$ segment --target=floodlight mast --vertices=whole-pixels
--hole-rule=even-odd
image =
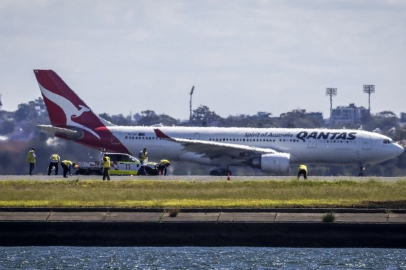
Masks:
[[[375,93],[375,85],[363,85],[363,92],[368,94],[369,98],[368,96],[368,110],[370,116],[370,99],[371,93]]]
[[[192,88],[190,92],[190,116],[189,121],[193,120],[192,119],[192,96],[194,92],[194,86],[192,86]]]
[[[331,120],[332,110],[332,97],[336,95],[337,95],[337,88],[326,88],[326,95],[330,96],[330,118]]]

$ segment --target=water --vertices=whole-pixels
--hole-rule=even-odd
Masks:
[[[406,250],[400,249],[338,248],[262,248],[240,247],[222,247],[218,248],[202,247],[0,247],[0,269],[406,269]]]

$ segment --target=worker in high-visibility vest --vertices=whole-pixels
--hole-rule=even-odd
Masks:
[[[67,178],[67,173],[69,172],[70,175],[72,175],[71,170],[74,165],[75,164],[68,160],[64,160],[62,161],[61,162],[61,166],[63,170],[63,177],[66,178]]]
[[[143,148],[143,150],[139,152],[139,153],[138,157],[141,163],[145,161],[147,162],[148,158],[148,155],[147,148]]]
[[[29,174],[32,175],[32,172],[35,166],[36,160],[35,149],[34,147],[28,152],[27,157],[27,161],[29,164]]]
[[[138,157],[140,161],[141,165],[140,169],[138,171],[138,175],[147,175],[146,169],[145,168],[146,164],[148,161],[148,155],[147,148],[143,148],[143,150],[139,152]]]
[[[50,157],[50,163],[48,169],[48,174],[49,176],[53,168],[55,168],[55,175],[58,175],[58,167],[60,160],[60,156],[57,154],[52,154]]]
[[[110,157],[109,157],[105,155],[103,158],[102,171],[103,169],[103,180],[106,180],[107,177],[107,180],[111,180],[110,179],[109,171],[111,166]]]
[[[299,165],[299,170],[297,178],[299,179],[302,174],[305,180],[306,178],[307,180],[307,166],[305,165]]]
[[[166,175],[167,173],[167,168],[168,166],[169,168],[170,164],[169,160],[164,159],[162,160],[156,165],[157,167],[158,173],[161,175]]]

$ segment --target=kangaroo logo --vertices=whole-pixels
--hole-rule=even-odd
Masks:
[[[46,89],[40,85],[39,84],[41,91],[45,97],[57,105],[64,111],[66,118],[66,125],[68,126],[72,126],[80,128],[85,130],[92,134],[100,140],[100,136],[92,130],[78,123],[73,121],[72,119],[80,117],[83,113],[91,111],[90,109],[82,105],[79,105],[80,109],[78,110],[71,101]]]

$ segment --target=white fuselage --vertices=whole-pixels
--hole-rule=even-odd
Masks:
[[[387,137],[380,134],[357,130],[305,129],[267,128],[227,128],[205,127],[158,127],[162,132],[173,138],[178,138],[232,144],[237,144],[270,149],[290,154],[290,162],[294,164],[367,164],[381,162],[397,156],[403,152],[403,148]],[[148,147],[149,156],[156,160],[164,158],[174,160],[195,162],[208,165],[233,165],[231,160],[226,161],[220,156],[214,159],[207,158],[203,155],[187,151],[178,143],[158,138],[154,131],[154,127],[127,127],[109,126],[108,128],[135,157],[142,148]]]

